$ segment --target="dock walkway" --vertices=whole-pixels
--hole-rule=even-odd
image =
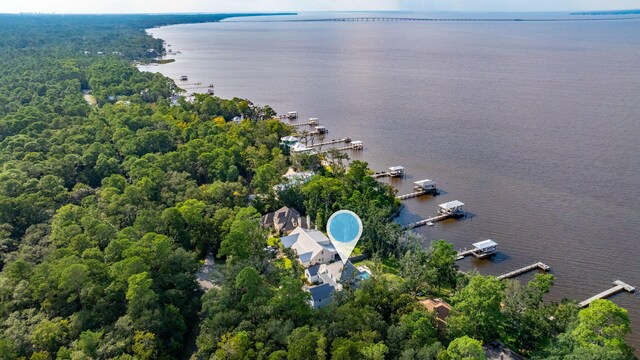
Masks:
[[[614,283],[614,287],[593,296],[579,303],[579,307],[585,307],[594,301],[600,299],[604,299],[609,297],[621,291],[625,290],[631,293],[635,292],[635,287],[627,284],[617,279]]]
[[[363,148],[363,144],[360,142],[356,143],[352,143],[349,145],[341,147],[335,148],[334,149],[339,151],[352,150],[362,150]]]
[[[318,125],[318,121],[314,120],[309,120],[311,121],[306,122],[291,124],[287,124],[290,126],[294,127],[311,126],[316,126]]]
[[[400,195],[396,196],[396,199],[400,200],[404,200],[417,197],[424,195],[426,195],[428,192],[424,190],[421,190],[407,194]]]
[[[391,176],[389,172],[378,172],[371,175],[372,178],[376,179],[384,177],[389,177]]]
[[[501,280],[515,277],[533,270],[539,269],[545,271],[549,271],[551,267],[541,262],[537,262],[537,263],[532,264],[518,269],[504,274],[497,277],[498,280]]]
[[[405,228],[410,229],[427,225],[429,222],[433,223],[444,220],[448,218],[457,215],[455,214],[442,214],[429,218],[425,219],[412,223],[408,224]]]
[[[465,258],[467,256],[473,255],[475,250],[476,249],[471,249],[469,250],[465,250],[459,251],[457,255],[455,260],[461,260]]]
[[[349,143],[351,142],[351,138],[342,138],[340,139],[335,139],[328,141],[316,144],[307,145],[308,148],[319,147],[327,145],[329,145],[341,143]]]

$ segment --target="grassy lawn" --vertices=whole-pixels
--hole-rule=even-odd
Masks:
[[[386,258],[388,259],[382,259],[380,269],[382,273],[381,275],[385,277],[389,281],[398,284],[404,280],[399,276],[399,264],[395,260]],[[361,260],[353,264],[356,266],[366,266],[371,270],[375,272],[376,265],[373,261],[369,259]],[[380,275],[379,273],[375,275]]]

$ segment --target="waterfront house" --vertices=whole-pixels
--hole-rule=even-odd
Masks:
[[[273,188],[276,192],[283,191],[295,186],[302,185],[308,182],[314,174],[314,172],[310,171],[301,172],[297,172],[290,167],[289,170],[283,175],[284,183],[276,184]]]
[[[279,139],[281,140],[280,144],[286,146],[290,146],[294,145],[299,142],[299,139],[297,137],[291,136],[286,136]]]
[[[305,145],[299,142],[297,142],[289,147],[290,151],[293,153],[299,153],[312,151],[313,149],[308,147]]]
[[[297,227],[287,236],[280,238],[283,246],[294,251],[299,261],[305,269],[304,273],[308,283],[315,285],[303,287],[312,295],[309,304],[315,309],[329,304],[331,300],[331,294],[335,291],[341,291],[345,285],[357,286],[361,280],[368,279],[372,275],[366,267],[356,267],[349,261],[343,263],[328,237],[320,231]]]

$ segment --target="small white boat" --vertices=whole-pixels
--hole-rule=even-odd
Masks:
[[[427,226],[432,227],[430,226],[434,226],[434,223],[430,221],[431,222],[427,222],[426,225]]]

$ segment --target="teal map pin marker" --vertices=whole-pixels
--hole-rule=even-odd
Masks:
[[[331,215],[327,223],[327,232],[332,244],[337,251],[343,263],[346,263],[357,244],[362,234],[363,228],[362,222],[358,215],[351,211],[347,210],[341,210]]]

